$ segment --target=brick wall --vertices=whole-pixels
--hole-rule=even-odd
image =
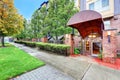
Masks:
[[[115,16],[110,20],[110,24],[112,28],[116,28],[118,33],[120,30],[120,15],[117,15]]]
[[[115,34],[116,34],[116,30],[110,31],[111,35],[110,36],[110,43],[108,40],[108,31],[103,31],[103,42],[102,40],[103,48],[103,61],[106,62],[114,63],[115,61],[116,56],[116,52],[117,46],[116,47],[117,43],[117,38]]]
[[[117,29],[117,33],[120,32],[120,15],[118,15],[114,16],[111,20],[110,19],[111,25],[112,28],[116,28]],[[120,35],[117,35],[117,49],[119,49],[120,51]]]
[[[120,50],[120,35],[117,35],[117,49]]]
[[[74,43],[73,39],[74,41],[73,36],[72,34],[67,34],[63,37],[65,38],[64,43],[64,44],[69,45],[70,45],[70,54],[74,54]]]
[[[80,48],[81,37],[79,36],[74,36],[74,47],[79,48]]]
[[[42,37],[44,38],[41,38],[41,42],[45,42],[44,43],[48,42],[48,39],[46,37]]]

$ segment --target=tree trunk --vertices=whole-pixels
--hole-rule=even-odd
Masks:
[[[2,47],[5,47],[4,40],[4,36],[2,36],[2,41],[1,39]]]
[[[57,33],[55,34],[56,38],[55,43],[58,43],[58,37]]]

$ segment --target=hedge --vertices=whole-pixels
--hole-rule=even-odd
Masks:
[[[37,47],[41,50],[43,50],[55,53],[62,55],[69,56],[70,54],[69,50],[70,52],[70,46],[63,44],[59,44],[47,43],[37,42],[23,41],[15,41],[15,43],[18,43],[23,44],[30,47]]]
[[[15,41],[13,42],[23,44],[23,41]]]
[[[36,47],[36,46],[35,42],[25,41],[13,41],[16,43],[24,44],[26,46],[32,47]]]

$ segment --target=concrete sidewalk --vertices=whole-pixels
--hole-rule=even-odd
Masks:
[[[90,59],[89,58],[77,57],[77,59],[75,58],[70,57],[66,57],[62,56],[49,53],[48,52],[40,51],[36,49],[28,47],[25,46],[20,44],[12,43],[14,45],[27,52],[31,55],[36,57],[37,58],[38,58],[51,65],[64,72],[64,73],[69,75],[73,77],[74,78],[76,79],[74,80],[119,80],[120,78],[120,71],[109,68],[99,65],[96,63],[95,63]]]

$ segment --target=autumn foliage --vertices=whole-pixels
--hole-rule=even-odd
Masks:
[[[1,42],[3,47],[4,47],[4,38],[5,36],[9,36],[20,33],[20,31],[24,28],[23,25],[23,17],[18,13],[16,8],[14,6],[14,1],[12,0],[0,0],[0,37],[2,37],[2,38]]]
[[[0,0],[0,36],[4,36],[18,34],[23,28],[23,17],[20,15],[19,14],[17,11],[17,10],[14,6],[14,1],[12,0]]]

